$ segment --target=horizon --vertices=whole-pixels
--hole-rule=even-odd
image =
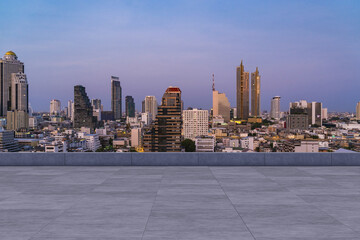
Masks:
[[[181,88],[185,107],[212,109],[212,74],[215,73],[215,89],[227,95],[232,107],[235,107],[236,68],[243,59],[245,70],[251,73],[258,67],[261,77],[261,111],[269,109],[272,96],[281,96],[281,111],[288,109],[289,102],[301,100],[322,102],[329,112],[354,112],[359,98],[360,81],[355,78],[359,76],[360,52],[360,22],[356,21],[360,6],[360,1],[334,1],[325,3],[276,1],[270,3],[265,1],[249,2],[193,1],[169,2],[165,1],[145,2],[87,1],[85,5],[79,1],[65,1],[57,3],[39,0],[23,3],[19,1],[0,2],[0,14],[9,21],[0,21],[0,59],[8,51],[14,51],[25,66],[25,70],[29,83],[29,100],[34,111],[49,111],[50,99],[60,99],[63,108],[73,96],[73,87],[79,84],[84,86],[90,99],[101,99],[105,110],[110,110],[110,75],[119,76],[123,92],[123,107],[126,95],[134,96],[137,111],[141,109],[141,101],[148,95],[154,95],[160,105],[161,97],[168,86],[175,85]]]

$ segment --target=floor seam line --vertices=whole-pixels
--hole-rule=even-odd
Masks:
[[[223,192],[228,200],[229,200],[232,206],[236,212],[237,214],[238,215],[245,226],[248,232],[250,233],[254,240],[256,240],[255,236],[253,234],[250,230],[250,229],[247,225],[242,217],[239,213],[238,211],[228,196],[224,190],[222,186],[218,180],[215,176],[211,168],[209,166],[209,169],[215,180],[216,180],[220,187]]]

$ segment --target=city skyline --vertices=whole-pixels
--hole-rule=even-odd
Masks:
[[[360,98],[357,93],[360,83],[357,79],[360,73],[358,40],[360,25],[355,21],[360,4],[354,1],[334,1],[324,4],[276,1],[271,3],[230,2],[226,3],[214,1],[207,4],[184,1],[180,4],[160,1],[155,3],[111,3],[115,6],[110,8],[109,3],[83,5],[78,2],[65,2],[61,5],[42,1],[22,3],[6,1],[0,3],[0,13],[5,18],[11,20],[0,23],[0,29],[8,34],[1,34],[0,43],[0,55],[11,50],[15,52],[21,61],[26,63],[26,74],[31,87],[29,100],[34,111],[48,111],[48,104],[51,99],[59,99],[63,104],[72,98],[73,85],[81,84],[86,87],[89,97],[102,99],[105,110],[110,110],[110,97],[108,93],[111,84],[108,80],[111,75],[119,76],[123,90],[123,96],[133,95],[138,111],[145,96],[153,95],[160,99],[163,91],[170,85],[178,86],[182,89],[185,106],[207,109],[211,109],[211,74],[215,72],[218,88],[227,95],[232,107],[236,106],[235,80],[237,67],[243,58],[247,72],[259,67],[262,76],[261,87],[261,109],[270,111],[270,103],[273,96],[281,96],[281,111],[286,110],[288,103],[298,99],[305,99],[324,103],[330,111],[355,111],[355,106]],[[237,12],[241,7],[243,15],[238,16]],[[256,17],[251,17],[255,10]],[[33,34],[29,35],[29,29]]]

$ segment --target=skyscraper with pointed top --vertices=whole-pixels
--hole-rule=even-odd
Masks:
[[[249,72],[245,72],[244,69],[243,61],[242,60],[240,66],[237,67],[236,77],[237,81],[236,88],[236,93],[237,119],[246,120],[248,119],[249,115]]]
[[[258,67],[256,67],[256,71],[251,74],[251,113],[252,117],[259,117],[261,116],[260,99],[260,81],[261,77],[259,74]]]

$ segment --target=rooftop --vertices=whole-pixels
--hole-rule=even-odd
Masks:
[[[187,167],[53,167],[45,166],[41,167],[0,167],[0,239],[35,240],[58,239],[75,240],[115,239],[126,240],[187,240],[191,239],[208,240],[277,240],[306,239],[341,240],[360,239],[360,167]]]

